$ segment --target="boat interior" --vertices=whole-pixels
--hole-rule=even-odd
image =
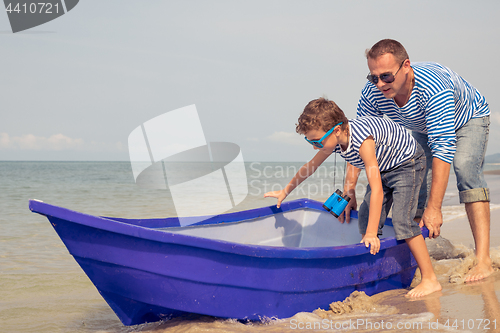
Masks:
[[[293,210],[251,219],[227,223],[162,228],[158,229],[167,232],[224,241],[251,245],[306,248],[311,247],[322,247],[341,246],[357,244],[361,241],[361,235],[358,228],[358,219],[351,219],[350,223],[340,223],[337,218],[325,211],[307,208],[301,208]],[[392,225],[384,225],[382,238],[395,237]]]

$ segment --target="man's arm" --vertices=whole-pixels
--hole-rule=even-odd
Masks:
[[[443,222],[442,217],[442,211],[441,209],[444,196],[448,182],[450,170],[450,164],[438,158],[434,157],[432,163],[432,180],[430,192],[427,205],[420,221],[420,226],[425,225],[429,230],[429,238],[437,238],[440,234],[440,228]],[[425,187],[425,184],[421,185]]]
[[[439,92],[430,99],[426,107],[426,124],[428,136],[428,145],[432,152],[432,181],[427,206],[421,218],[420,225],[424,224],[429,230],[429,238],[434,238],[439,236],[442,223],[442,214],[441,207],[449,178],[450,168],[456,149],[456,136],[454,127],[455,121],[455,108],[453,92],[450,88]]]

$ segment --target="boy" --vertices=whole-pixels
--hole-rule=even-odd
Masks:
[[[389,209],[393,206],[393,223],[397,240],[405,239],[420,268],[422,279],[419,285],[406,294],[410,297],[420,297],[442,289],[434,272],[424,239],[419,226],[414,220],[420,187],[425,173],[425,155],[422,148],[404,128],[389,120],[376,117],[363,117],[349,121],[341,109],[332,101],[322,98],[310,102],[299,117],[296,132],[305,135],[305,139],[319,151],[309,162],[302,166],[290,182],[283,190],[265,193],[264,197],[274,197],[278,199],[278,208],[288,194],[307,178],[334,152],[339,153],[349,164],[348,173],[354,170],[351,165],[359,169],[365,169],[369,185],[358,214],[359,228],[362,235],[361,243],[370,248],[370,254],[377,254],[380,248],[379,236]],[[354,190],[349,188],[349,184],[345,184],[345,189],[348,195],[355,198]]]

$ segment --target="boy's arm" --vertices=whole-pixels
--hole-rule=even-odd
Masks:
[[[375,153],[375,144],[373,137],[369,136],[361,145],[359,151],[361,157],[365,165],[366,175],[371,189],[368,224],[366,232],[361,241],[367,248],[370,244],[370,253],[375,254],[380,250],[380,241],[378,237],[378,230],[383,200],[383,193],[380,172]]]
[[[357,204],[355,190],[358,179],[361,169],[354,166],[347,162],[346,177],[343,192],[344,194],[349,196],[350,200],[344,211],[340,215],[338,219],[342,224],[345,220],[348,224],[350,221],[350,211],[357,209]]]
[[[330,155],[323,152],[319,151],[310,161],[303,165],[285,188],[279,191],[273,191],[265,193],[263,197],[274,197],[278,199],[277,208],[280,208],[281,202],[299,185],[306,179],[316,171],[316,170]]]

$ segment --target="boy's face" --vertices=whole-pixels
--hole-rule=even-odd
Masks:
[[[319,150],[328,154],[331,154],[338,142],[337,136],[340,131],[340,127],[336,127],[334,131],[321,142],[323,144],[323,148],[319,148],[313,145],[314,150]],[[326,132],[320,129],[314,129],[304,133],[307,139],[312,141],[321,139],[326,133]]]

